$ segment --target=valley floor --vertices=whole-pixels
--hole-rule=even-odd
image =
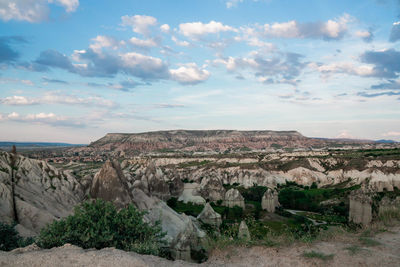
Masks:
[[[301,244],[297,243],[288,247],[262,247],[258,246],[252,247],[232,246],[213,251],[208,261],[200,265],[205,266],[330,266],[399,266],[400,260],[400,227],[398,226],[369,237],[352,234],[348,235],[339,235],[328,242],[324,241],[315,242],[311,244]],[[39,249],[34,246],[18,249],[11,252],[0,252],[0,266],[93,266],[147,266],[199,266],[199,264],[190,263],[181,261],[169,261],[165,259],[153,256],[141,255],[131,252],[126,252],[112,248],[108,248],[100,250],[85,250],[71,245],[45,250]],[[306,257],[304,252],[317,252]]]

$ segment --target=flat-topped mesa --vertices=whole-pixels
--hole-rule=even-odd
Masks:
[[[134,150],[136,151],[145,152],[166,149],[181,149],[189,151],[204,150],[220,150],[246,148],[253,149],[259,149],[268,148],[272,146],[287,147],[307,147],[316,142],[321,142],[321,140],[316,140],[305,137],[296,131],[247,131],[225,130],[192,130],[175,130],[173,131],[161,131],[131,134],[121,133],[110,133],[89,145],[92,148],[105,150],[128,151]]]

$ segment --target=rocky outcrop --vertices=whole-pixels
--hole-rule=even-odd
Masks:
[[[223,204],[224,205],[228,207],[232,207],[237,206],[242,207],[240,208],[245,209],[245,205],[243,196],[240,193],[237,189],[232,188],[226,192]]]
[[[400,212],[400,196],[398,196],[394,198],[390,198],[386,196],[385,197],[384,196],[380,202],[379,201],[378,215],[383,216],[387,213]]]
[[[221,215],[214,211],[214,210],[209,203],[208,204],[207,202],[202,211],[198,216],[197,219],[203,223],[206,224],[210,225],[217,229],[219,229],[220,226],[222,222]]]
[[[349,221],[358,224],[365,226],[370,224],[372,220],[373,215],[372,212],[372,198],[369,193],[362,189],[361,189],[354,191],[350,194],[349,198],[350,202],[349,213]]]
[[[262,202],[261,205],[263,210],[267,210],[268,212],[273,213],[275,212],[275,208],[280,206],[278,198],[278,194],[275,190],[271,190],[269,187],[266,192],[264,194],[262,198]]]
[[[17,154],[13,155],[5,152],[0,152],[0,221],[10,223],[17,219],[17,227],[22,235],[35,235],[47,224],[54,220],[67,216],[72,213],[74,207],[85,198],[85,194],[84,189],[76,178],[69,172],[60,171],[46,162],[27,158]],[[14,184],[14,196],[12,193],[12,184]]]
[[[185,183],[184,185],[184,189],[182,193],[178,199],[179,201],[183,201],[185,203],[191,202],[192,203],[201,204],[205,204],[206,202],[206,200],[202,197],[201,197],[199,191],[198,193],[199,188],[199,184],[195,183]]]
[[[90,194],[92,198],[99,198],[104,200],[113,202],[117,207],[121,208],[126,206],[132,202],[132,196],[130,192],[124,175],[122,172],[119,162],[115,160],[113,161],[108,160],[102,167],[100,171],[96,174],[93,180],[90,190]]]
[[[200,186],[200,190],[199,190],[202,197],[209,200],[210,201],[214,201],[223,200],[225,195],[225,188],[224,188],[221,180],[216,177],[212,176],[210,177],[204,177],[201,182]]]
[[[168,246],[174,259],[191,260],[191,251],[199,251],[203,249],[203,244],[206,234],[197,227],[192,221],[190,217],[183,214],[179,214],[166,205],[164,202],[156,198],[152,198],[148,196],[142,191],[138,189],[133,189],[133,202],[139,209],[148,212],[145,215],[145,219],[152,223],[160,220],[161,224],[162,230],[167,233],[166,240]]]
[[[184,184],[180,178],[175,176],[170,180],[169,186],[170,194],[173,197],[179,197],[182,193],[184,189]]]
[[[250,233],[247,225],[245,221],[241,221],[239,228],[238,234],[238,238],[246,241],[250,241],[251,239]]]

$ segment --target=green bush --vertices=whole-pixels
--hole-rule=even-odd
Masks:
[[[97,200],[92,202],[85,202],[80,205],[75,207],[74,215],[71,215],[66,218],[59,221],[55,221],[51,224],[47,225],[40,233],[37,243],[41,248],[50,248],[63,245],[69,243],[84,248],[94,248],[99,249],[107,247],[114,247],[125,250],[145,254],[159,255],[161,251],[162,241],[164,235],[158,222],[153,226],[143,221],[144,212],[140,212],[132,205],[118,211],[112,203],[101,200]]]
[[[24,238],[20,237],[18,233],[15,229],[15,225],[11,225],[5,224],[0,222],[0,250],[9,251],[19,247],[24,247],[33,243],[34,242],[34,238]]]

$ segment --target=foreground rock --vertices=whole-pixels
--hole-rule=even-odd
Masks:
[[[349,197],[350,202],[349,215],[349,221],[358,224],[365,226],[369,225],[371,222],[373,217],[372,210],[372,197],[365,190],[361,189],[359,190],[353,191]]]
[[[221,215],[214,211],[214,210],[209,203],[208,204],[207,202],[202,211],[198,216],[197,219],[203,223],[208,224],[214,227],[215,228],[219,229],[219,228],[222,223]]]
[[[90,194],[92,198],[99,198],[108,201],[112,201],[117,207],[121,208],[126,206],[132,202],[132,197],[118,161],[110,161],[108,160],[102,167],[100,171],[96,174],[91,185]]]
[[[18,223],[17,228],[22,236],[28,236],[36,235],[46,224],[60,218],[65,217],[72,213],[74,207],[85,198],[85,194],[84,189],[77,179],[69,172],[60,171],[46,162],[27,158],[16,154],[12,154],[4,152],[0,152],[0,221],[7,223],[14,221]]]

